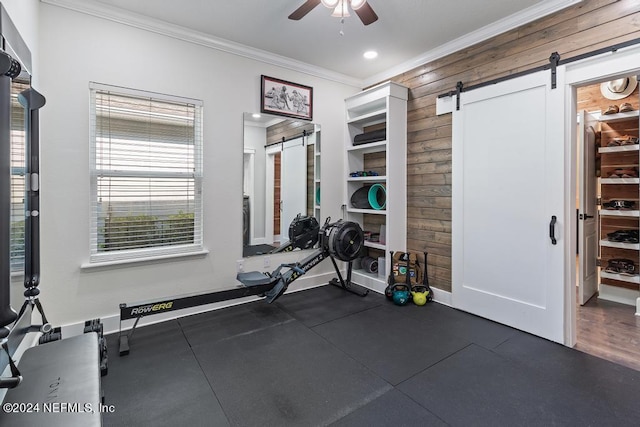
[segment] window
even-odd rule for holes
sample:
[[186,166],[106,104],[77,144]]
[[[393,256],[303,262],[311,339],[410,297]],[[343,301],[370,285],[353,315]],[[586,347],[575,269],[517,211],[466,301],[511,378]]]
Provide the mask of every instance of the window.
[[92,194],[90,256],[91,263],[150,258],[161,256],[202,251],[202,209],[201,194],[202,172],[202,105],[201,101],[144,92],[91,83],[91,190]]
[[11,272],[15,274],[24,272],[25,226],[25,207],[24,203],[25,191],[25,168],[26,164],[25,157],[25,110],[18,101],[18,94],[24,90],[29,88],[29,84],[13,81],[11,85],[11,117],[10,121],[11,179],[11,221],[10,244],[10,258]]

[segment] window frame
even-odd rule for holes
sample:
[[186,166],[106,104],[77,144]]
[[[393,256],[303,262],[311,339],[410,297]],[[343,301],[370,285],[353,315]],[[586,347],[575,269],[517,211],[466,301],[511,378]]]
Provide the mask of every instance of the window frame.
[[[202,194],[203,172],[203,104],[201,100],[121,87],[93,82],[89,83],[90,94],[90,205],[89,262],[83,267],[99,266],[146,261],[207,253],[203,245],[203,205]],[[96,99],[99,94],[131,97],[141,99],[148,99],[154,102],[165,102],[183,105],[194,108],[193,160],[194,172],[187,175],[183,172],[162,172],[150,171],[146,172],[134,171],[125,172],[116,170],[112,171],[98,169],[98,158],[97,154],[98,140],[98,113]],[[98,202],[98,181],[100,177],[128,177],[157,179],[158,178],[184,178],[188,176],[193,179],[194,191],[194,210],[193,243],[161,245],[147,248],[123,249],[108,251],[100,251],[98,239],[100,222],[97,206]]]

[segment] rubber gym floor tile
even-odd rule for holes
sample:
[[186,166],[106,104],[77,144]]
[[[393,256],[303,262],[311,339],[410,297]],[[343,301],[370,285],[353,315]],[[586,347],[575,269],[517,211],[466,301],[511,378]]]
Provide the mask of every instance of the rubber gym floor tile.
[[244,334],[281,324],[286,322],[293,321],[292,317],[273,304],[268,304],[262,300],[226,308],[181,318],[178,321],[189,343],[193,346],[207,342],[223,340],[240,334]]
[[481,426],[526,425],[544,426],[553,425],[589,425],[608,426],[619,425],[607,408],[597,404],[598,398],[597,390],[590,390],[589,395],[559,380],[555,381],[541,375],[536,371],[479,346],[472,344],[400,385],[398,389],[449,424],[455,426]]
[[444,327],[447,333],[456,335],[488,349],[492,349],[499,345],[511,337],[522,334],[522,332],[507,326],[437,303],[431,303],[421,307],[408,305],[402,313],[407,315],[419,325],[425,322],[425,327],[434,327],[434,323],[438,326]]
[[[195,357],[190,349],[181,345],[186,340],[176,340],[174,336],[168,337],[167,341],[159,343],[164,338],[159,330],[159,340],[154,343],[146,342],[146,348],[134,348],[129,355],[118,357],[117,342],[114,336],[108,337],[109,373],[101,379],[106,404],[114,405],[115,413],[104,413],[104,426],[148,426],[209,425],[224,426],[229,424]],[[167,349],[177,342],[175,349]],[[144,332],[146,327],[137,332]]]
[[443,332],[443,327],[435,322],[431,328],[427,322],[418,324],[403,314],[405,307],[383,305],[312,328],[334,345],[375,372],[390,383],[396,385],[470,344],[470,340]]
[[402,393],[394,389],[341,419],[332,425],[333,427],[344,426],[354,427],[395,426],[414,426],[418,427],[427,426],[444,426],[448,425]]
[[640,407],[637,402],[640,395],[640,372],[576,350],[569,348],[532,335],[524,334],[512,338],[495,349],[497,353],[537,371],[542,376],[549,378],[549,381],[559,381],[578,389],[580,393],[597,394],[598,399],[595,406],[605,406],[612,412],[621,425],[637,425],[640,414]]
[[327,425],[373,400],[391,389],[390,385],[338,350],[299,322],[293,321],[259,331],[255,333],[241,334],[227,340],[201,344],[193,348],[197,358],[223,407],[231,424],[241,426],[300,426]]
[[365,298],[343,290],[332,285],[323,286],[299,292],[287,294],[280,298],[276,304],[292,316],[306,325],[306,326],[311,327],[352,314],[380,305],[385,302],[384,297],[371,291]]

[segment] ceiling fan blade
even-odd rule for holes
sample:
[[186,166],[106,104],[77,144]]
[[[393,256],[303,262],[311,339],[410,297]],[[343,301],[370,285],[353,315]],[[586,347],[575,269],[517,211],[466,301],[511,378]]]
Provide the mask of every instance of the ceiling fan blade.
[[364,25],[368,25],[378,20],[378,17],[371,7],[367,1],[362,6],[358,8],[355,12],[363,23]]
[[294,20],[299,20],[302,18],[318,5],[321,3],[321,0],[307,0],[306,2],[291,14],[288,17],[289,19]]

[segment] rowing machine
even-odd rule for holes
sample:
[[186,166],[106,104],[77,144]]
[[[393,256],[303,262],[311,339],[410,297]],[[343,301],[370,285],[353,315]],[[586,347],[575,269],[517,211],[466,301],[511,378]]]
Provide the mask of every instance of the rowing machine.
[[[358,257],[363,247],[364,241],[364,234],[358,223],[342,220],[332,223],[328,217],[318,234],[319,248],[301,261],[295,263],[281,264],[277,269],[270,273],[254,271],[238,273],[237,278],[241,285],[234,288],[203,294],[193,294],[152,302],[136,303],[132,305],[120,304],[120,322],[119,351],[120,357],[130,353],[129,342],[132,338],[139,320],[143,317],[196,306],[256,295],[263,296],[267,303],[271,303],[284,294],[290,284],[326,258],[330,258],[334,266],[338,279],[333,279],[328,283],[360,296],[368,295],[368,290],[353,287],[351,281],[352,261]],[[349,263],[347,279],[343,279],[335,259]],[[135,319],[132,329],[126,334],[122,334],[122,320]]]

